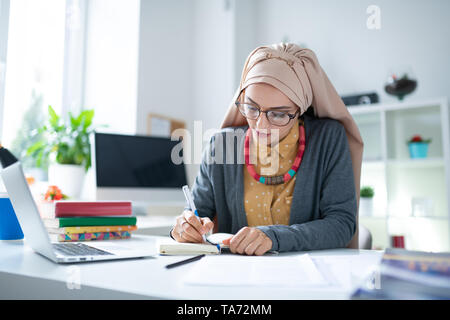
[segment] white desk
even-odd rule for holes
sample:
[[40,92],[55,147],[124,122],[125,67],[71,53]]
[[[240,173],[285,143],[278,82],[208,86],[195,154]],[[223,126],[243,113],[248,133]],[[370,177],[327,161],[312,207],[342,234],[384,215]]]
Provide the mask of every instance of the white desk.
[[177,216],[165,215],[154,215],[152,216],[137,216],[137,225],[138,229],[132,233],[135,234],[144,235],[159,236],[168,236],[171,229],[175,224]]
[[[191,286],[185,285],[182,279],[193,263],[188,264],[172,269],[166,269],[165,265],[184,259],[182,256],[157,256],[153,258],[83,263],[67,265],[58,265],[38,254],[22,242],[15,242],[0,241],[0,299],[217,299],[221,300],[242,299],[274,300],[281,299],[347,299],[351,291],[349,287],[341,288],[304,289],[272,287],[213,287]],[[351,282],[350,287],[356,286],[365,274],[365,268],[378,264],[383,253],[379,251],[344,249],[328,250],[307,252],[314,258],[321,257],[342,258],[342,261],[352,261]],[[137,246],[145,246],[154,247],[156,252],[156,243],[164,237],[135,235],[130,240],[115,240],[120,242],[124,241]],[[303,252],[285,253],[279,255],[303,254]],[[80,290],[73,284],[80,283]]]

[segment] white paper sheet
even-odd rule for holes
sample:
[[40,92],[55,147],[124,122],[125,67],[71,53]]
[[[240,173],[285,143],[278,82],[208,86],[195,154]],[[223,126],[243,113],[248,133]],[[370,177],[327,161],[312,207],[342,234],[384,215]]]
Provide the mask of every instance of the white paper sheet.
[[326,286],[328,283],[317,269],[315,265],[308,254],[298,256],[264,256],[258,257],[252,256],[230,255],[208,256],[198,261],[193,265],[184,279],[185,285],[216,286],[258,286],[299,287]]
[[313,257],[312,259],[318,270],[331,286],[338,287],[345,289],[351,289],[361,284],[367,276],[371,275],[377,277],[377,272],[378,264],[382,256],[367,256],[355,255],[335,256],[329,255],[331,256],[325,256]]

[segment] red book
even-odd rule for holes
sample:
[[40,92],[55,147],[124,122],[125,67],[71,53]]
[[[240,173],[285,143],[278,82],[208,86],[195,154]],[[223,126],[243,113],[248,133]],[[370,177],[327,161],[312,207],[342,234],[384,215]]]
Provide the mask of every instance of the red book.
[[103,216],[128,216],[132,214],[132,206],[131,202],[119,201],[110,201],[82,202],[74,201],[76,202],[66,201],[55,201],[54,216],[57,217],[80,217]]

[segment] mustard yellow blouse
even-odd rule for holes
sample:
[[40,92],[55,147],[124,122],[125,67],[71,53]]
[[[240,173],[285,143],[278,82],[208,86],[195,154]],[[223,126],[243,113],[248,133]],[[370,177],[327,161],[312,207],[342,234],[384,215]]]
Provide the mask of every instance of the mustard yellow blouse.
[[[248,172],[247,168],[244,166],[244,204],[247,217],[248,226],[252,227],[264,225],[272,225],[276,224],[289,225],[290,210],[292,201],[292,196],[297,176],[297,174],[285,183],[277,185],[266,185],[255,180]],[[278,148],[267,146],[267,152],[263,149],[264,160],[260,158],[259,146],[255,147],[250,146],[250,152],[257,151],[255,169],[257,173],[266,176],[276,176],[284,174],[289,171],[292,166],[298,151],[299,129],[299,119],[292,127],[287,136],[280,141]],[[278,152],[279,168],[274,172],[269,172],[274,170],[270,170],[270,162],[271,152]],[[255,143],[254,139],[251,139],[251,144]],[[264,168],[266,169],[262,174],[261,171]]]

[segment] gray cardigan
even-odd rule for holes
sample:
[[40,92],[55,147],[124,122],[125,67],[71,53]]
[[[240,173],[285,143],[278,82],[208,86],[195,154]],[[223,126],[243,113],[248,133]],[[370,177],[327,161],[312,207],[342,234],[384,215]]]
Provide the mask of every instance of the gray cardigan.
[[[302,114],[305,124],[306,146],[302,161],[297,174],[292,200],[289,225],[280,225],[258,226],[272,241],[272,251],[300,251],[346,247],[356,230],[356,212],[357,208],[354,178],[347,137],[343,125],[337,120],[326,118],[316,118],[307,114]],[[212,221],[217,212],[218,232],[236,233],[243,227],[248,225],[244,205],[244,179],[243,170],[246,170],[244,159],[244,140],[247,126],[224,128],[214,134],[203,153],[199,172],[192,188],[194,202],[201,217],[209,217]]]

